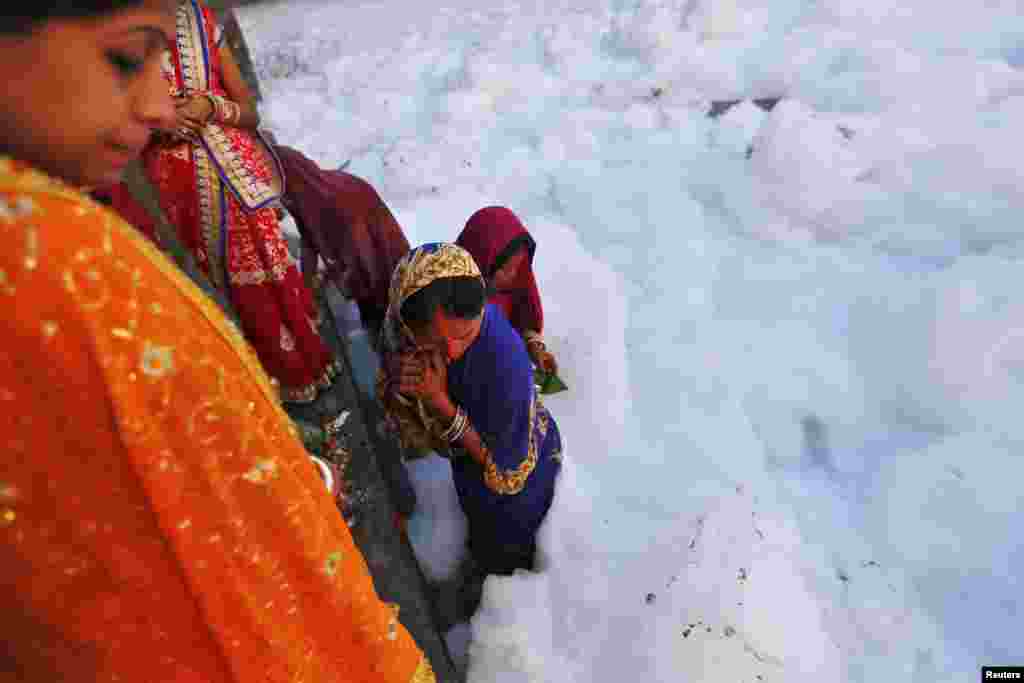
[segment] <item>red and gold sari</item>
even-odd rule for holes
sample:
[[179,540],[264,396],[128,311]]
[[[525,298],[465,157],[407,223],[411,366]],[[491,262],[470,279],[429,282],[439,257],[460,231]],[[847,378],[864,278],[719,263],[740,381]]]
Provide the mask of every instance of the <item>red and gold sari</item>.
[[[272,151],[258,133],[211,122],[198,140],[151,146],[144,158],[147,174],[158,190],[162,209],[215,287],[225,292],[238,313],[245,335],[254,347],[266,371],[281,384],[284,400],[307,402],[315,399],[318,387],[328,386],[335,372],[333,356],[320,337],[312,321],[316,316],[314,303],[290,255],[272,205],[281,198],[284,184],[280,166]],[[182,0],[177,11],[177,39],[164,66],[174,95],[212,94],[226,97],[218,51],[224,36],[211,10],[195,0]]]

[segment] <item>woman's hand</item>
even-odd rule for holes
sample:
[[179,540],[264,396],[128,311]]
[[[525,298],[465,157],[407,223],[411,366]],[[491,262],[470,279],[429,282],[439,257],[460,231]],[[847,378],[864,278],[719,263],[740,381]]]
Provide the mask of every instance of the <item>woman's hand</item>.
[[533,361],[541,370],[547,374],[557,374],[558,370],[558,366],[555,358],[542,344],[531,344],[528,348],[530,357]]
[[422,381],[423,371],[422,361],[413,354],[407,353],[405,354],[391,354],[385,358],[387,373],[392,393],[410,396],[415,396]]
[[431,349],[408,354],[401,354],[393,356],[389,364],[388,369],[394,391],[412,397],[422,400],[437,411],[444,412],[450,402],[447,389],[447,365],[439,349]]
[[176,102],[176,112],[179,134],[187,131],[192,134],[199,134],[206,125],[213,113],[212,103],[205,96],[179,97]]

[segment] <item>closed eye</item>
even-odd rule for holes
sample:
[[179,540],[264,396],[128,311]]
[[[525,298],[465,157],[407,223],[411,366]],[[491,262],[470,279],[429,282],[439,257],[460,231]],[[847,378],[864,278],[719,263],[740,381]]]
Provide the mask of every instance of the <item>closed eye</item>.
[[109,51],[106,56],[108,60],[123,77],[131,77],[138,73],[142,67],[145,61],[128,54],[116,51]]

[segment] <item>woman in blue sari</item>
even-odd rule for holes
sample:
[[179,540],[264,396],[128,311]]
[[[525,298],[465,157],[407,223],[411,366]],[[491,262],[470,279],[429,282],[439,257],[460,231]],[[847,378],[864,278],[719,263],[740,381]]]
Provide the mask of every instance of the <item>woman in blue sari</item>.
[[405,446],[429,447],[452,458],[453,475],[461,506],[469,521],[469,551],[483,573],[508,574],[519,568],[533,570],[536,534],[553,500],[555,483],[561,464],[561,440],[557,425],[541,401],[533,381],[533,368],[522,338],[495,305],[486,305],[485,285],[478,268],[468,252],[454,245],[440,243],[421,246],[408,253],[398,264],[391,280],[389,307],[382,332],[381,346],[384,356],[377,393]]

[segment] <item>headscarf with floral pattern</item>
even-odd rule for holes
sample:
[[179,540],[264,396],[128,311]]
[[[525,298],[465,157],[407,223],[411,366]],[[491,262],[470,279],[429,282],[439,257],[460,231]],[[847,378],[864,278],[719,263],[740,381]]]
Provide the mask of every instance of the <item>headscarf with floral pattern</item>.
[[[447,243],[428,243],[413,249],[398,263],[392,276],[389,293],[389,304],[381,332],[380,347],[382,355],[405,353],[417,348],[415,337],[400,315],[402,304],[411,296],[440,278],[473,277],[483,279],[479,268],[471,255],[461,247]],[[392,391],[386,368],[382,366],[377,375],[377,395],[386,412],[391,427],[396,430],[403,445],[412,450],[440,450],[448,447],[440,435],[449,425],[441,425],[426,409],[420,400],[404,396]]]

